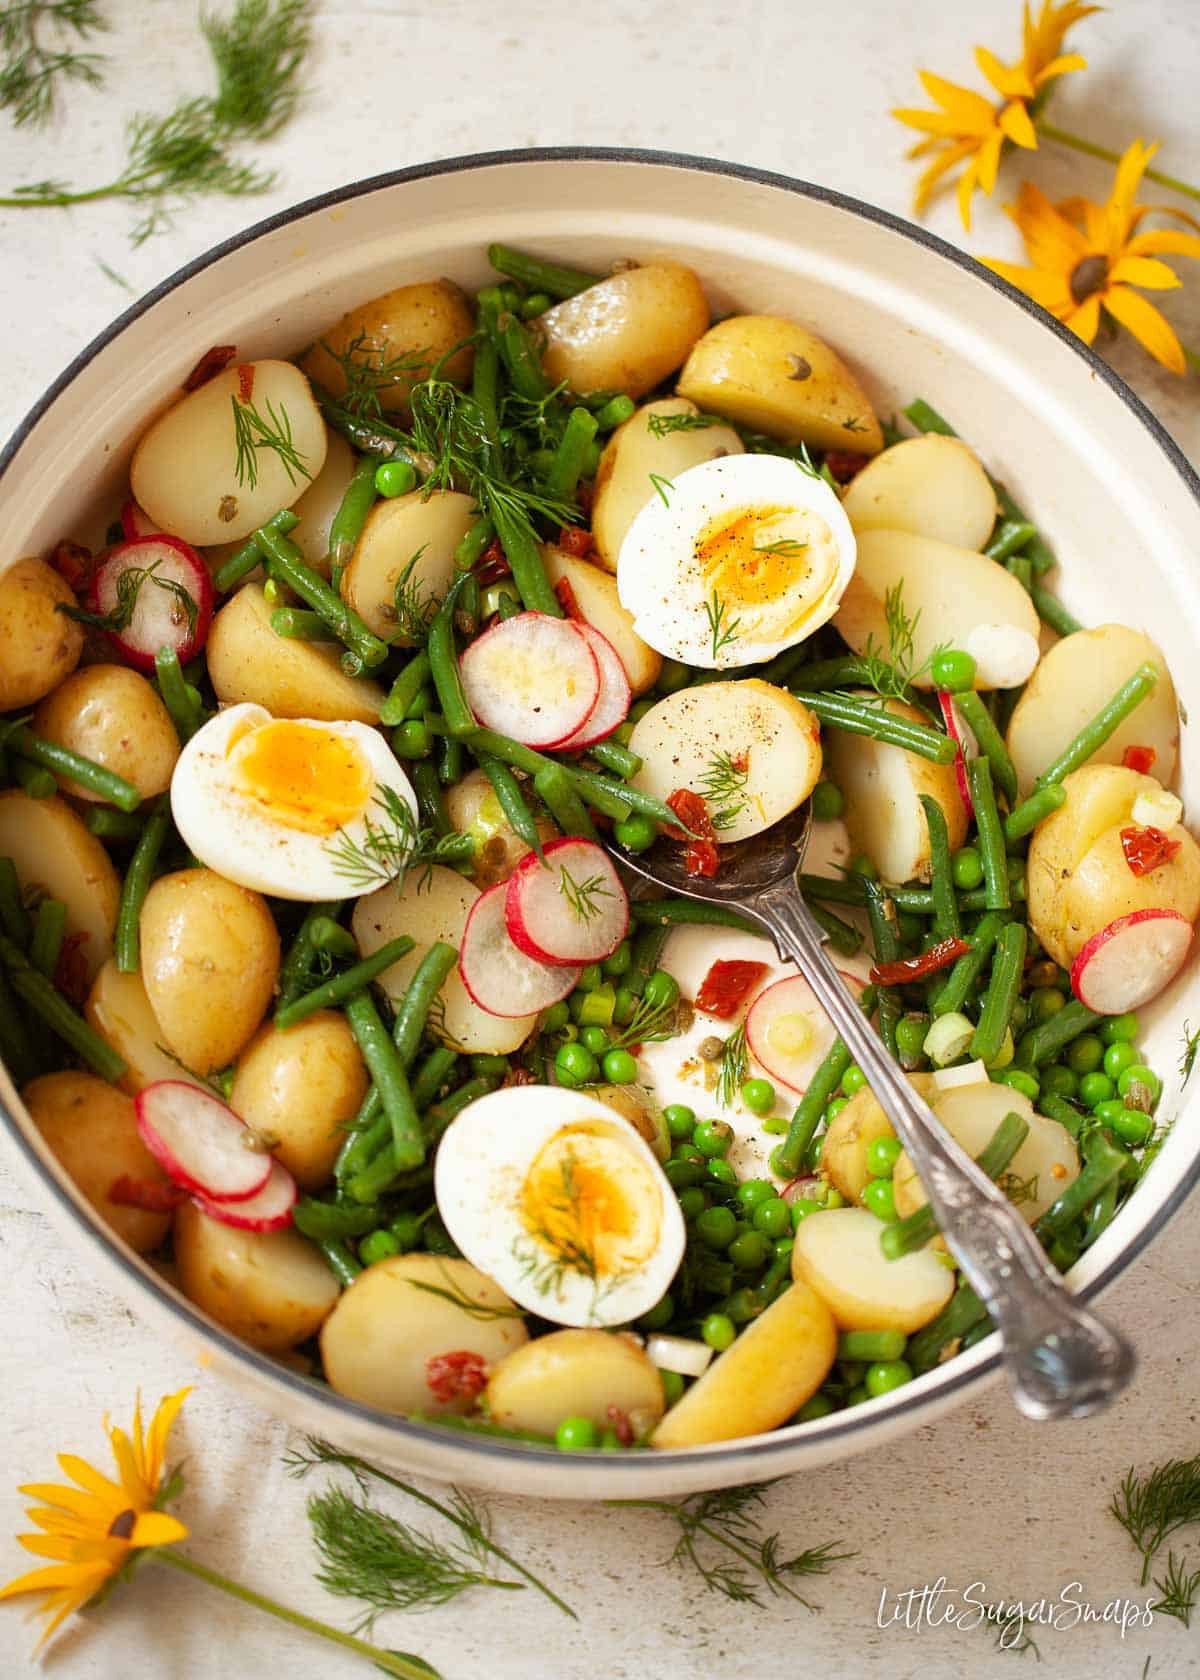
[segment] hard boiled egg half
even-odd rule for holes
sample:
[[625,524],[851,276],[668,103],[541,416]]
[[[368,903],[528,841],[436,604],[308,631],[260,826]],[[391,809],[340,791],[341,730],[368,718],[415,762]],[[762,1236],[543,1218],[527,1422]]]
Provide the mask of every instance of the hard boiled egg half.
[[574,1327],[620,1325],[650,1310],[666,1292],[684,1255],[685,1229],[677,1199],[650,1148],[630,1123],[588,1094],[547,1086],[515,1086],[478,1098],[451,1123],[440,1144],[434,1169],[438,1213],[462,1253],[522,1306],[555,1323]]
[[794,460],[760,453],[712,459],[655,486],[657,491],[636,515],[623,541],[618,560],[619,599],[633,615],[635,633],[660,653],[694,666],[728,669],[766,660],[805,639],[833,616],[856,563],[855,537],[837,496],[822,478]]
[[[362,723],[277,719],[257,704],[243,702],[218,713],[191,738],[178,759],[171,781],[172,814],[178,831],[197,858],[230,881],[281,898],[315,902],[340,899],[374,890],[401,871],[404,845],[377,846],[378,835],[403,840],[403,831],[416,835],[417,803],[407,776],[378,731]],[[412,822],[396,821],[405,810]]]

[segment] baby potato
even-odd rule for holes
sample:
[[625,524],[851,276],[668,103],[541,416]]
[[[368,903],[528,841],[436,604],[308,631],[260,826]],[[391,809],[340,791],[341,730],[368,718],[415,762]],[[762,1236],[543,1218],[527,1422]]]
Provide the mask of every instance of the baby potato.
[[[230,367],[181,399],[147,429],[135,449],[129,475],[134,498],[161,529],[199,547],[242,540],[279,510],[296,504],[323,469],[327,445],[325,425],[304,374],[289,362],[266,360]],[[256,431],[239,451],[235,411],[254,411],[274,434],[291,435],[288,456],[255,441]],[[246,449],[253,454],[254,471],[247,470]]]
[[693,349],[677,382],[677,391],[704,410],[791,444],[803,442],[821,449],[838,449],[874,456],[882,449],[882,431],[870,402],[856,377],[832,348],[799,323],[772,315],[731,316],[710,328]]
[[47,896],[63,901],[67,907],[66,935],[74,944],[84,981],[89,983],[111,954],[121,888],[120,879],[104,847],[87,829],[77,814],[59,797],[36,801],[19,789],[0,792],[0,856],[11,857],[23,888],[41,888]]
[[897,1330],[909,1335],[934,1318],[954,1292],[955,1274],[926,1248],[892,1261],[884,1257],[878,1240],[886,1226],[865,1208],[843,1208],[812,1213],[797,1228],[792,1256],[793,1278],[808,1284],[825,1301],[840,1329]]
[[82,626],[57,609],[60,605],[77,606],[76,596],[60,575],[40,558],[30,557],[16,561],[0,575],[0,712],[27,706],[37,702],[73,671],[80,659],[84,641]]
[[589,1087],[588,1094],[628,1121],[651,1148],[661,1163],[670,1157],[672,1142],[666,1122],[650,1091],[643,1086],[635,1084],[625,1085],[602,1084]]
[[379,637],[403,645],[412,645],[413,637],[398,634],[395,589],[401,581],[414,592],[422,606],[440,603],[454,577],[454,548],[475,522],[477,505],[473,497],[449,489],[427,493],[419,488],[407,495],[379,501],[369,515],[341,584],[341,595]]
[[64,1071],[37,1077],[21,1093],[41,1136],[71,1180],[111,1231],[138,1253],[146,1253],[161,1245],[170,1226],[170,1214],[151,1212],[109,1201],[109,1190],[122,1175],[137,1181],[166,1184],[167,1178],[138,1135],[135,1107],[129,1096],[91,1073]]
[[1186,829],[1177,824],[1165,832],[1181,849],[1170,860],[1139,878],[1128,867],[1121,837],[1122,824],[1106,830],[1078,862],[1070,879],[1064,885],[1065,926],[1062,941],[1073,959],[1093,935],[1118,918],[1146,909],[1171,909],[1194,924],[1200,914],[1200,847]]
[[299,547],[307,563],[323,577],[329,576],[329,531],[356,467],[355,453],[345,439],[327,428],[325,462],[320,472],[291,509],[301,521],[290,533],[291,540]]
[[796,1282],[738,1336],[671,1408],[655,1431],[650,1445],[662,1449],[690,1447],[763,1433],[781,1425],[817,1391],[835,1362],[838,1330],[826,1302],[804,1282]]
[[690,268],[668,260],[626,269],[553,306],[537,319],[544,336],[543,367],[552,385],[565,381],[572,392],[583,394],[601,390],[620,391],[636,399],[678,369],[709,324],[709,310],[699,279]]
[[633,616],[620,601],[615,577],[587,560],[570,555],[556,546],[547,544],[541,547],[541,556],[551,585],[567,584],[581,616],[609,641],[620,658],[635,697],[652,688],[662,669],[663,657],[635,632]]
[[239,1057],[229,1098],[230,1107],[247,1123],[272,1140],[271,1151],[290,1172],[304,1191],[318,1190],[329,1181],[337,1154],[345,1138],[345,1125],[357,1113],[369,1081],[362,1055],[344,1014],[321,1010],[284,1032],[266,1023]]
[[[409,416],[411,386],[427,377],[434,364],[475,331],[471,309],[461,288],[446,278],[401,286],[354,308],[321,335],[300,360],[305,373],[335,397],[345,396],[347,385],[344,360],[347,356],[369,369],[394,368],[394,376],[377,386],[381,408],[389,415]],[[474,351],[465,344],[443,363],[440,377],[459,385],[470,380]]]
[[[820,1157],[821,1170],[851,1205],[859,1204],[865,1184],[874,1176],[867,1164],[869,1145],[878,1138],[895,1136],[892,1124],[868,1086],[857,1091],[826,1129]],[[919,1095],[928,1098],[933,1086],[933,1075],[915,1072],[906,1077]]]
[[259,1027],[272,996],[279,969],[279,935],[263,896],[233,883],[206,868],[193,868],[160,877],[148,890],[140,918],[141,964],[146,991],[166,1045],[188,1068],[201,1075],[227,1065],[238,1055]]
[[1090,765],[1120,765],[1128,746],[1150,747],[1154,755],[1151,771],[1158,781],[1169,786],[1175,772],[1179,735],[1179,710],[1173,683],[1161,650],[1145,633],[1121,624],[1109,624],[1071,634],[1052,646],[1038,665],[1012,714],[1005,741],[1017,772],[1022,797],[1028,794],[1039,775],[1049,766],[1122,685],[1145,663],[1153,664],[1159,675],[1155,687],[1089,760]]
[[[446,812],[455,830],[471,836],[474,843],[473,880],[481,890],[507,879],[530,848],[511,828],[488,778],[482,770],[474,770],[446,791]],[[538,831],[543,841],[557,837],[557,828],[545,813],[539,811],[535,818]]]
[[[866,854],[885,880],[900,883],[916,879],[929,880],[931,865],[928,822],[919,798],[923,793],[935,799],[945,815],[951,852],[964,845],[968,823],[952,765],[938,765],[903,748],[831,728],[826,743],[830,775],[845,799],[844,818],[855,850]],[[917,722],[925,721],[916,708],[894,698],[880,702],[890,714]]]
[[130,1095],[135,1097],[145,1086],[160,1080],[184,1081],[200,1085],[204,1082],[188,1072],[163,1049],[163,1032],[151,1007],[140,973],[123,973],[110,958],[96,976],[84,1008],[85,1016],[89,1023],[125,1060],[128,1067],[118,1084]]
[[175,1216],[174,1251],[180,1286],[186,1296],[227,1331],[267,1353],[282,1353],[316,1334],[339,1300],[338,1285],[315,1247],[292,1228],[263,1232],[239,1229],[210,1218],[190,1201],[182,1205]]
[[[866,653],[869,644],[887,650],[889,643],[886,603],[889,593],[902,589],[902,605],[912,626],[915,687],[933,688],[928,662],[940,644],[971,652],[978,662],[976,690],[1020,685],[1032,674],[1038,658],[1040,623],[1028,593],[1003,566],[978,553],[927,537],[890,529],[869,529],[858,532],[856,566],[832,623],[856,654]],[[1003,670],[996,663],[990,644],[998,631],[1006,633]]]
[[208,672],[218,699],[223,706],[252,700],[278,717],[334,722],[343,720],[377,724],[385,696],[379,685],[366,677],[350,677],[340,668],[341,650],[334,646],[278,636],[270,625],[270,608],[260,585],[247,583],[221,608],[212,621],[207,648]]
[[[475,1375],[499,1366],[527,1343],[528,1335],[522,1314],[495,1283],[464,1260],[414,1252],[379,1262],[365,1270],[339,1298],[320,1335],[325,1376],[336,1393],[395,1415],[413,1412],[464,1414],[475,1409],[479,1388],[466,1383],[456,1392],[451,1368],[443,1384],[438,1362],[442,1356],[470,1355]],[[457,1296],[495,1316],[484,1316],[446,1297]]]
[[601,457],[595,480],[591,525],[597,554],[610,572],[616,573],[621,544],[634,517],[655,493],[650,474],[672,481],[685,470],[715,458],[745,452],[741,440],[732,427],[716,423],[654,435],[653,422],[700,415],[695,404],[679,396],[649,402],[612,433]]
[[[147,800],[168,789],[180,748],[178,734],[158,693],[146,678],[123,665],[94,663],[74,672],[39,704],[33,718],[34,734],[77,753],[130,781]],[[69,779],[59,779],[63,792],[85,801],[105,803],[100,794]]]
[[806,799],[820,777],[822,762],[819,726],[807,708],[785,690],[752,678],[709,683],[683,689],[656,703],[635,725],[628,746],[644,760],[631,785],[666,801],[677,789],[689,788],[703,795],[717,756],[727,756],[745,779],[723,806],[720,798],[709,801],[713,818],[729,814],[718,826],[722,842],[741,840],[771,827]]
[[647,1434],[663,1416],[665,1402],[660,1372],[632,1337],[594,1328],[562,1329],[528,1342],[495,1366],[488,1381],[486,1396],[491,1420],[505,1427],[551,1436],[565,1417],[587,1417],[602,1431],[620,1413],[628,1419],[636,1438]]
[[844,494],[843,506],[856,532],[883,527],[938,540],[963,549],[981,550],[988,541],[997,517],[996,497],[987,475],[974,452],[959,439],[930,433],[892,445],[867,464],[851,481]]

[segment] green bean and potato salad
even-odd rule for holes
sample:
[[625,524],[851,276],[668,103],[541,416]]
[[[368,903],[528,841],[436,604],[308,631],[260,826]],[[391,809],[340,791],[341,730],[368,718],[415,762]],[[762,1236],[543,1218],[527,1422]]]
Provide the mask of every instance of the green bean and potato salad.
[[1155,1154],[1161,1080],[1140,1052],[1138,1013],[1183,966],[1200,909],[1200,853],[1173,792],[1180,720],[1170,674],[1154,641],[1125,624],[1080,627],[1046,586],[1055,559],[1034,522],[923,399],[886,425],[842,355],[797,319],[738,313],[713,321],[699,275],[672,260],[620,263],[602,277],[493,245],[494,282],[472,298],[446,279],[405,284],[348,312],[289,363],[213,346],[135,445],[126,500],[105,532],[17,562],[0,579],[0,1049],[45,1144],[111,1230],[232,1335],[383,1411],[568,1450],[690,1447],[802,1423],[892,1392],[989,1333],[985,1307],[957,1273],[908,1155],[802,977],[732,910],[633,890],[620,856],[673,846],[699,884],[721,872],[723,845],[759,834],[811,799],[815,835],[801,886],[854,996],[940,1122],[1003,1188],[1063,1269],[1105,1230]]

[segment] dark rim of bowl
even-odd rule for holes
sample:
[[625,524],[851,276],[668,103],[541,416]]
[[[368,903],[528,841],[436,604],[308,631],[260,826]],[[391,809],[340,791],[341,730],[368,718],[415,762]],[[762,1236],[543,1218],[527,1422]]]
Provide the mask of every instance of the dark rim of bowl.
[[[831,189],[766,170],[688,154],[641,149],[593,147],[544,147],[483,152],[425,163],[371,177],[308,199],[255,224],[186,264],[130,306],[76,356],[24,418],[0,454],[0,479],[40,419],[86,366],[132,322],[195,275],[239,249],[314,212],[408,182],[492,167],[561,161],[643,164],[724,176],[766,186],[833,206],[923,246],[998,292],[1066,344],[1142,423],[1171,463],[1200,507],[1200,477],[1165,428],[1114,370],[1084,342],[1024,294],[958,248],[901,217]],[[348,1400],[314,1379],[298,1375],[209,1321],[204,1315],[162,1293],[161,1300],[182,1321],[262,1377],[330,1410],[435,1446],[456,1447],[484,1458],[564,1464],[558,1449],[414,1422]],[[747,1467],[784,1449],[789,1437],[780,1429],[754,1442],[697,1452],[639,1453],[636,1460],[600,1452],[572,1455],[581,1463],[660,1468],[668,1476],[681,1459],[721,1466],[734,1462]],[[957,1360],[946,1363],[932,1384],[921,1380],[892,1396],[886,1419],[898,1421],[981,1381],[1001,1365],[996,1351],[972,1368],[954,1371]],[[46,1188],[70,1216],[106,1245],[112,1261],[143,1289],[148,1281],[126,1250],[83,1214],[40,1159],[8,1108],[0,1104],[0,1113],[13,1139]],[[1077,1292],[1088,1300],[1121,1274],[1166,1225],[1200,1178],[1199,1155],[1131,1246]],[[855,1408],[803,1426],[805,1441],[823,1442],[860,1433],[882,1421],[882,1413]]]

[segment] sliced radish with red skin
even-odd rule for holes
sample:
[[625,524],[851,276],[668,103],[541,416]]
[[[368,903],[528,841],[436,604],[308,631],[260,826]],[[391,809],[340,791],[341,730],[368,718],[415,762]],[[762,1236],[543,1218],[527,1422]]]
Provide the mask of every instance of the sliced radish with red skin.
[[[753,1000],[745,1021],[747,1043],[752,1055],[771,1077],[800,1095],[804,1092],[812,1076],[832,1046],[837,1035],[805,978],[796,974],[768,986]],[[858,998],[864,985],[857,976],[839,971],[852,996]]]
[[270,1173],[271,1157],[246,1147],[253,1134],[243,1121],[219,1098],[195,1085],[166,1079],[144,1087],[135,1100],[138,1131],[147,1148],[172,1179],[193,1193],[228,1202],[250,1199],[262,1190]]
[[[192,659],[206,643],[215,600],[209,572],[198,552],[182,540],[163,534],[135,538],[112,548],[97,568],[86,603],[91,611],[108,616],[120,605],[119,585],[123,574],[134,569],[146,573],[138,587],[130,623],[120,631],[108,632],[109,638],[130,666],[148,674],[154,670],[155,656],[163,647],[174,648],[182,665]],[[185,590],[195,605],[194,618],[179,598],[179,589]]]
[[235,1228],[259,1232],[273,1231],[289,1226],[293,1219],[293,1210],[298,1194],[296,1182],[288,1170],[270,1156],[263,1156],[270,1165],[264,1186],[253,1196],[244,1200],[216,1199],[197,1194],[193,1199],[202,1212],[213,1219]]
[[581,965],[557,966],[544,963],[519,950],[509,935],[506,919],[507,882],[499,883],[485,892],[474,902],[466,922],[460,946],[459,969],[463,984],[472,1000],[485,1012],[505,1019],[533,1015],[570,995],[580,977]]
[[606,851],[591,841],[566,836],[543,846],[544,864],[533,851],[523,857],[506,884],[505,915],[509,936],[520,951],[544,964],[577,966],[600,962],[612,954],[625,936],[629,921],[628,899],[622,883]]
[[588,642],[597,660],[600,674],[600,693],[592,712],[583,728],[560,744],[559,751],[579,752],[606,738],[626,720],[632,701],[632,693],[628,677],[621,659],[608,639],[583,620],[573,619],[575,626]]
[[1174,910],[1153,908],[1136,911],[1118,918],[1091,937],[1076,956],[1071,971],[1071,983],[1075,996],[1088,1008],[1102,1014],[1115,1015],[1134,1010],[1157,996],[1176,977],[1186,958],[1194,935],[1191,922]]
[[535,748],[555,748],[582,731],[599,699],[601,684],[599,663],[590,643],[576,623],[538,612],[524,612],[495,625],[467,647],[460,660],[461,677],[470,707],[482,724]]
[[121,513],[121,525],[125,539],[130,540],[164,534],[139,505],[132,499],[128,499],[123,505]]
[[952,694],[946,690],[936,690],[936,696],[948,736],[956,743],[958,751],[954,761],[954,767],[959,794],[965,809],[968,821],[973,821],[974,810],[966,764],[965,729],[955,707]]

